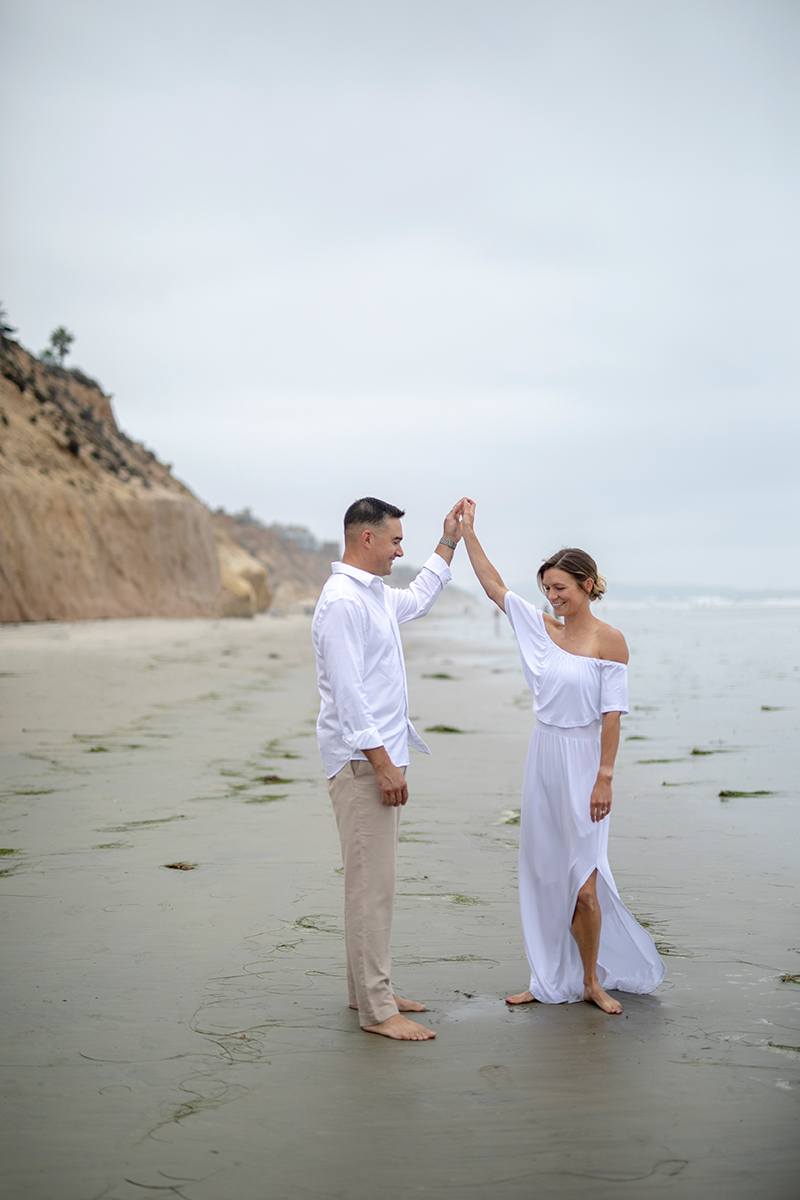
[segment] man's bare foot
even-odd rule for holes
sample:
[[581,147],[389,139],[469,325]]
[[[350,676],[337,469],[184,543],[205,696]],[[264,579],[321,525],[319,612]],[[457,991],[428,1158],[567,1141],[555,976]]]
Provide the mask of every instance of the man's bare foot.
[[[394,999],[397,1005],[399,1012],[416,1012],[418,1013],[427,1011],[427,1007],[423,1003],[400,997],[395,994]],[[357,1010],[357,1005],[353,1004],[349,1005],[352,1010]]]
[[436,1038],[436,1033],[425,1026],[413,1021],[398,1013],[384,1021],[373,1026],[363,1027],[364,1031],[377,1034],[397,1040],[428,1040]]
[[510,995],[505,998],[506,1003],[513,1006],[535,1002],[535,998],[529,990],[516,994]]
[[397,1004],[399,1012],[414,1012],[418,1013],[428,1011],[425,1004],[417,1001],[400,997],[395,994],[394,999]]
[[597,984],[584,987],[584,1001],[594,1004],[607,1014],[616,1015],[623,1013],[622,1005],[614,999]]

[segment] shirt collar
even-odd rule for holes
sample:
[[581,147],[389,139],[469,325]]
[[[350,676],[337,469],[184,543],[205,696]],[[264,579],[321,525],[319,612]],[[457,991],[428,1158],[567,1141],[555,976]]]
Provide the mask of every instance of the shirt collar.
[[333,574],[344,574],[349,576],[365,586],[372,587],[376,584],[382,585],[383,582],[381,578],[353,565],[338,561],[331,564],[331,570]]

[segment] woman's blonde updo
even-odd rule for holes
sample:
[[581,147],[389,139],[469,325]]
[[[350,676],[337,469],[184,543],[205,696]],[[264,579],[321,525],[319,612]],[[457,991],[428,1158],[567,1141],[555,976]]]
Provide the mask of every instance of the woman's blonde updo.
[[589,579],[592,584],[592,589],[589,595],[591,601],[600,599],[606,591],[606,581],[599,573],[595,560],[586,552],[577,548],[563,548],[542,563],[537,573],[537,580],[540,590],[544,590],[543,585],[543,576],[548,569],[556,568],[564,571],[572,576],[582,585]]

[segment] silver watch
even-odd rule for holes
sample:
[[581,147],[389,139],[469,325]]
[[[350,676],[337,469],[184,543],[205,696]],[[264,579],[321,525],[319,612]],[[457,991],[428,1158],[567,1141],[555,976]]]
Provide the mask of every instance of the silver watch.
[[444,535],[440,538],[439,543],[448,547],[455,550],[457,546],[457,542]]

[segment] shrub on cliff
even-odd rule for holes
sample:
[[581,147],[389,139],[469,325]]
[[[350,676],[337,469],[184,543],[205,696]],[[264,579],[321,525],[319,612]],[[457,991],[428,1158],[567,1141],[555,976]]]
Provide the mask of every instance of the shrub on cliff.
[[18,331],[7,322],[7,314],[3,305],[0,301],[0,338],[9,338]]
[[75,339],[74,335],[61,324],[50,334],[50,344],[39,356],[41,360],[48,365],[55,365],[63,367],[65,359]]

